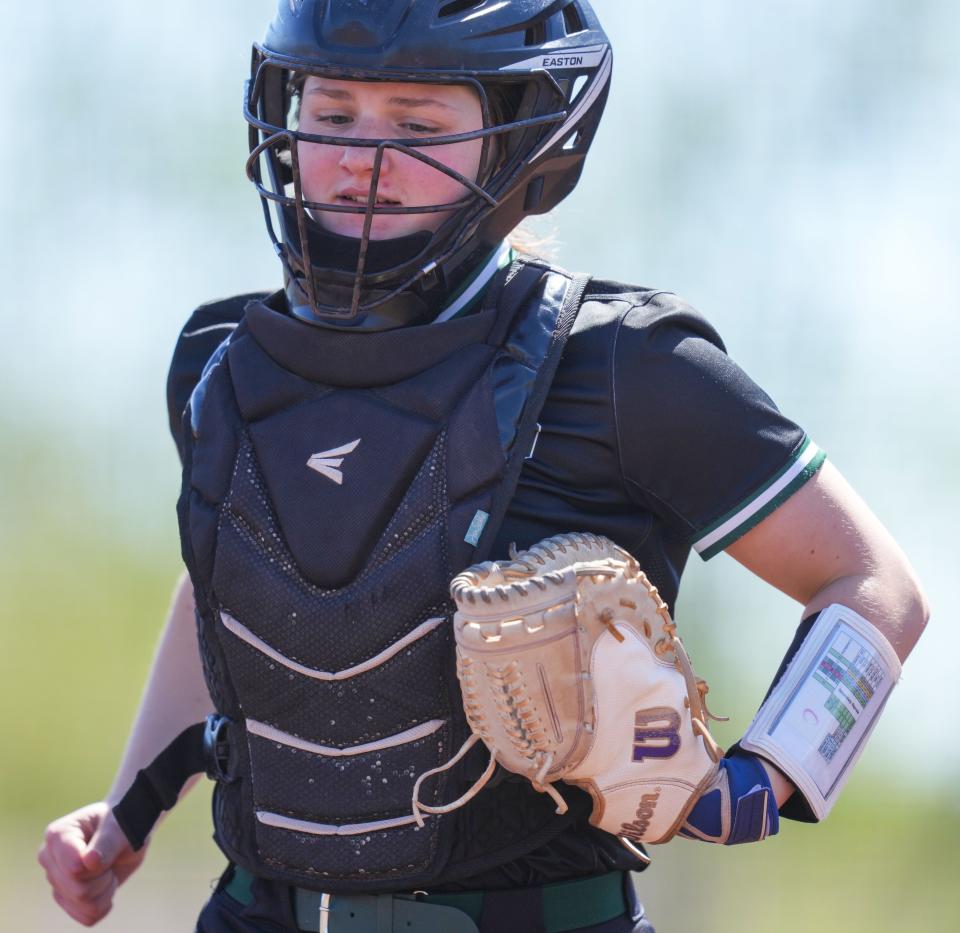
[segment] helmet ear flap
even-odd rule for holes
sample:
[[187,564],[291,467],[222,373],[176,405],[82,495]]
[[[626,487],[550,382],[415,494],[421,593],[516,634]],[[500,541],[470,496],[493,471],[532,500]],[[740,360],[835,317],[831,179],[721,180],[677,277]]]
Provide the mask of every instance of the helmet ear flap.
[[[545,107],[543,97],[549,94],[549,90],[536,80],[510,83],[490,83],[483,85],[487,94],[491,126],[503,125],[536,117]],[[533,126],[511,130],[491,137],[492,142],[481,177],[485,183],[520,154],[529,151],[542,127]],[[553,100],[553,110],[562,105],[561,101]]]
[[[516,96],[516,90],[508,86],[504,91],[514,91],[515,97],[515,105],[513,116],[507,118],[518,121],[527,119],[537,115],[541,97],[544,93],[544,90],[537,81],[529,81],[522,85],[520,93]],[[537,129],[515,131],[508,136],[506,151],[508,156],[522,150],[526,135],[537,132]]]
[[[257,85],[256,114],[262,122],[273,127],[289,127],[293,101],[298,99],[304,76],[280,68],[269,63],[261,63],[256,76]],[[291,155],[289,149],[290,141],[279,135],[264,153],[268,161],[275,192],[280,195],[294,180]]]
[[273,126],[286,126],[290,101],[291,87],[290,73],[270,63],[265,63],[261,67],[258,77],[260,88],[260,116],[263,121]]

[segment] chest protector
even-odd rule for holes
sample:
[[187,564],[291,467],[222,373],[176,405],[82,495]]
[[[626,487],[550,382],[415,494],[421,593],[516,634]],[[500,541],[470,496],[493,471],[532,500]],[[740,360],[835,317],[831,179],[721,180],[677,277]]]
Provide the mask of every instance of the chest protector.
[[[415,823],[410,802],[416,777],[447,762],[468,736],[455,672],[449,580],[485,555],[535,435],[535,420],[585,283],[539,266],[516,264],[492,284],[484,311],[446,324],[359,335],[312,327],[256,302],[248,306],[241,325],[210,361],[187,409],[184,480],[178,508],[184,555],[195,588],[201,650],[208,687],[218,711],[230,719],[229,767],[214,791],[216,841],[230,859],[263,878],[336,892],[401,890],[469,876],[540,845],[566,825],[546,800],[509,781],[493,782],[464,811]],[[421,791],[422,801],[438,806],[460,795],[484,766],[486,753],[477,748],[458,765],[430,780]]]

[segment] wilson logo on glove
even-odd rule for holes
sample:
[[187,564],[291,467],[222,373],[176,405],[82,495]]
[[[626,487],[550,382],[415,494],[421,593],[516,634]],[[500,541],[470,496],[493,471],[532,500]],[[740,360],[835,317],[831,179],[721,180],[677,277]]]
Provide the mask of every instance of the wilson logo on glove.
[[[492,776],[497,763],[531,781],[534,788],[551,796],[562,814],[568,808],[555,783],[562,780],[587,790],[593,800],[592,824],[618,836],[637,857],[647,858],[631,841],[664,843],[675,834],[700,794],[714,779],[722,753],[707,730],[706,683],[695,676],[666,606],[633,557],[607,539],[589,534],[566,534],[550,538],[522,553],[511,550],[509,562],[477,564],[453,579],[450,592],[458,607],[454,619],[458,672],[466,715],[473,734],[450,762],[421,776],[414,787],[413,806],[418,822],[424,813],[446,813],[470,800]],[[466,794],[443,807],[420,804],[419,787],[432,775],[451,766],[481,739],[492,754],[486,772]]]
[[643,794],[637,809],[634,821],[622,824],[618,835],[642,841],[648,829],[659,799],[661,788],[657,787],[653,793],[647,793]]
[[[671,757],[679,751],[681,742],[679,734],[681,719],[677,711],[671,708],[661,707],[636,712],[632,761],[641,762],[647,757],[666,758]],[[653,723],[665,723],[661,727],[649,728]]]

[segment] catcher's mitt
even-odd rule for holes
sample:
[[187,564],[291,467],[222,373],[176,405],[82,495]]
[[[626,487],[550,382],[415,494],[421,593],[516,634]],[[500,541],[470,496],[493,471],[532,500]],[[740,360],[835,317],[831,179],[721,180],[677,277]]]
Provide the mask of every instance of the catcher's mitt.
[[592,824],[628,840],[662,844],[675,834],[695,801],[716,775],[721,752],[707,729],[706,683],[695,676],[664,602],[631,555],[605,538],[589,534],[565,534],[549,538],[520,554],[512,549],[509,562],[477,564],[454,578],[450,589],[458,609],[454,618],[458,671],[466,713],[473,735],[454,762],[480,737],[491,751],[491,764],[479,782],[459,800],[442,807],[425,806],[417,800],[420,783],[433,772],[422,775],[414,790],[414,812],[446,812],[468,801],[491,775],[496,763],[529,779],[536,789],[552,795],[561,814],[567,805],[552,783],[560,779],[586,789],[593,798]]

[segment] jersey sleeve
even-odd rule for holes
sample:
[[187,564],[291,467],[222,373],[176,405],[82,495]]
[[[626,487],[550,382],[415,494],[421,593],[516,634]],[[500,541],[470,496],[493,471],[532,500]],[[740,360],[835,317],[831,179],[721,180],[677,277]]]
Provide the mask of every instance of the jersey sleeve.
[[661,293],[624,315],[614,351],[614,392],[622,474],[628,494],[674,527],[705,560],[729,546],[783,503],[813,475],[825,459],[822,452],[729,357],[718,334],[700,315],[672,294]]
[[169,427],[182,459],[181,420],[185,408],[207,362],[219,346],[236,328],[249,301],[265,297],[269,293],[257,292],[211,302],[202,305],[193,312],[179,335],[173,354],[168,374],[166,389]]

